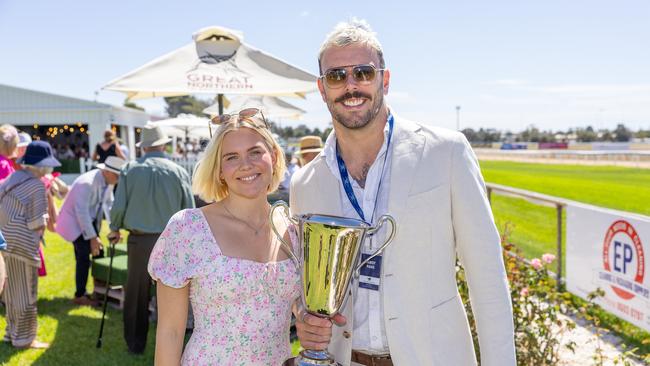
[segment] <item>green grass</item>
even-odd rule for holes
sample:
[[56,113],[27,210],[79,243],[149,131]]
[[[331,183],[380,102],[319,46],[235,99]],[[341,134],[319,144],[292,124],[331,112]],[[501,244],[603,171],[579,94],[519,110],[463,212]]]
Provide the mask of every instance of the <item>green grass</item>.
[[[56,234],[47,232],[45,238],[47,246],[44,251],[48,275],[39,279],[38,290],[38,340],[52,343],[48,350],[17,350],[5,342],[0,342],[0,365],[148,365],[153,364],[155,347],[155,322],[150,324],[147,346],[144,354],[137,356],[129,354],[123,336],[122,312],[109,306],[107,312],[103,336],[103,345],[101,349],[95,348],[101,320],[101,308],[81,307],[71,304],[70,300],[74,296],[75,286],[74,279],[75,265],[73,245]],[[0,335],[4,335],[4,331],[6,324],[4,308],[0,306]],[[291,344],[294,355],[300,350],[298,341]],[[105,238],[108,232],[105,224],[100,237]],[[92,291],[92,280],[88,281],[87,291]],[[122,237],[126,238],[125,231]]]
[[[48,350],[17,350],[3,341],[0,345],[0,365],[134,365],[153,364],[155,336],[155,324],[151,324],[146,351],[142,356],[134,356],[127,353],[127,348],[122,336],[123,328],[121,311],[108,307],[103,337],[103,345],[101,349],[95,348],[101,320],[101,308],[79,307],[70,303],[70,299],[74,296],[74,270],[75,266],[73,246],[55,234],[48,232],[45,237],[47,245],[44,251],[48,275],[39,279],[38,304],[38,328],[37,339],[52,344]],[[4,330],[6,323],[3,309],[0,319],[0,329]],[[88,291],[92,291],[92,284],[89,280]]]
[[[536,164],[500,161],[480,161],[481,169],[486,181],[546,194],[593,205],[642,214],[650,216],[650,170],[620,167],[598,166],[579,166]],[[506,225],[510,228],[509,241],[520,247],[527,258],[539,257],[544,253],[557,253],[557,216],[555,208],[539,205],[520,198],[499,195],[492,193],[492,208],[499,231],[503,233]],[[600,319],[603,327],[609,329],[622,338],[628,346],[639,348],[638,354],[650,354],[649,333],[604,311],[600,311],[596,314]],[[563,214],[562,230],[564,244],[566,233],[566,215]],[[585,303],[573,295],[572,300],[577,304]],[[566,249],[563,244],[563,259]]]
[[[650,215],[650,169],[602,166],[560,165],[525,163],[502,161],[480,161],[481,168],[485,181],[546,194],[589,204],[646,215]],[[492,206],[498,228],[502,232],[507,222],[512,228],[511,241],[521,247],[526,257],[530,258],[537,257],[544,253],[557,253],[557,240],[556,235],[557,221],[555,208],[533,204],[524,199],[492,194]],[[563,215],[563,243],[565,234],[565,215]]]
[[[510,231],[509,241],[516,244],[524,253],[527,258],[538,258],[545,253],[557,253],[557,236],[556,232],[557,228],[556,209],[553,207],[541,206],[520,198],[498,195],[493,193],[492,198],[492,207],[499,232],[503,234],[507,224]],[[563,216],[563,238],[565,233],[565,227],[566,223],[565,216]]]
[[500,161],[481,161],[480,165],[485,179],[488,182],[506,185],[599,206],[642,214],[650,216],[650,169],[643,169],[620,167],[604,166],[559,165],[523,163]]

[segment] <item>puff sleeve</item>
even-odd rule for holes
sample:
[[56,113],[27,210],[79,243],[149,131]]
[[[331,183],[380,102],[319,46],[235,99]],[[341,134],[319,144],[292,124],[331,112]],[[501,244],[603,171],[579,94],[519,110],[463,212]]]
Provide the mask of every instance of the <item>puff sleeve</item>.
[[196,246],[200,245],[193,236],[193,234],[190,210],[182,210],[171,217],[167,225],[157,241],[150,256],[148,264],[148,271],[151,277],[157,282],[161,282],[167,286],[175,288],[184,288],[196,274],[196,268],[199,267],[200,257],[196,252]]

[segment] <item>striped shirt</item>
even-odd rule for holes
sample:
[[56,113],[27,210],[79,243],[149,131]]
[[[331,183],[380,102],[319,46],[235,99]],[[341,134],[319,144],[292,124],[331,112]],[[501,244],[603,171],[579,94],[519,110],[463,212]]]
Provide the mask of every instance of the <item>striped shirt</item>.
[[42,182],[27,170],[21,170],[14,173],[0,185],[0,228],[7,242],[6,255],[18,258],[34,266],[40,266],[40,257],[38,252],[40,235],[36,230],[44,226],[47,218],[47,200],[45,187]]

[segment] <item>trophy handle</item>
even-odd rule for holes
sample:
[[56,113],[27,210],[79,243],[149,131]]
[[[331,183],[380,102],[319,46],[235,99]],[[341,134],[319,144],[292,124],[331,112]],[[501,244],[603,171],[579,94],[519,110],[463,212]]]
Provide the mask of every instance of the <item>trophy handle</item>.
[[359,264],[356,268],[354,274],[355,279],[359,277],[361,268],[368,262],[375,257],[382,253],[387,246],[391,243],[395,236],[396,232],[396,223],[394,219],[391,215],[386,214],[381,216],[379,220],[377,225],[368,229],[367,234],[369,235],[373,235],[388,221],[391,225],[391,230],[386,241],[382,244],[378,250]]
[[297,265],[300,263],[292,248],[290,244],[286,242],[282,236],[278,231],[274,224],[273,217],[274,219],[274,213],[277,208],[283,208],[284,211],[283,214],[290,222],[296,225],[298,224],[297,220],[291,217],[289,213],[289,207],[286,202],[281,200],[274,203],[271,207],[269,217],[269,221],[270,225],[278,240],[280,241],[282,249],[288,254]]

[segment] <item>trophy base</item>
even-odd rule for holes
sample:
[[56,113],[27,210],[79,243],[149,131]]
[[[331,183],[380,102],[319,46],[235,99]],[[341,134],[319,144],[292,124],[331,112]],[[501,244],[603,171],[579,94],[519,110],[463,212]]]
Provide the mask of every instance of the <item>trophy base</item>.
[[323,351],[303,350],[298,357],[291,358],[285,361],[282,366],[323,366],[321,365],[330,366],[342,366],[332,358],[327,351]]

